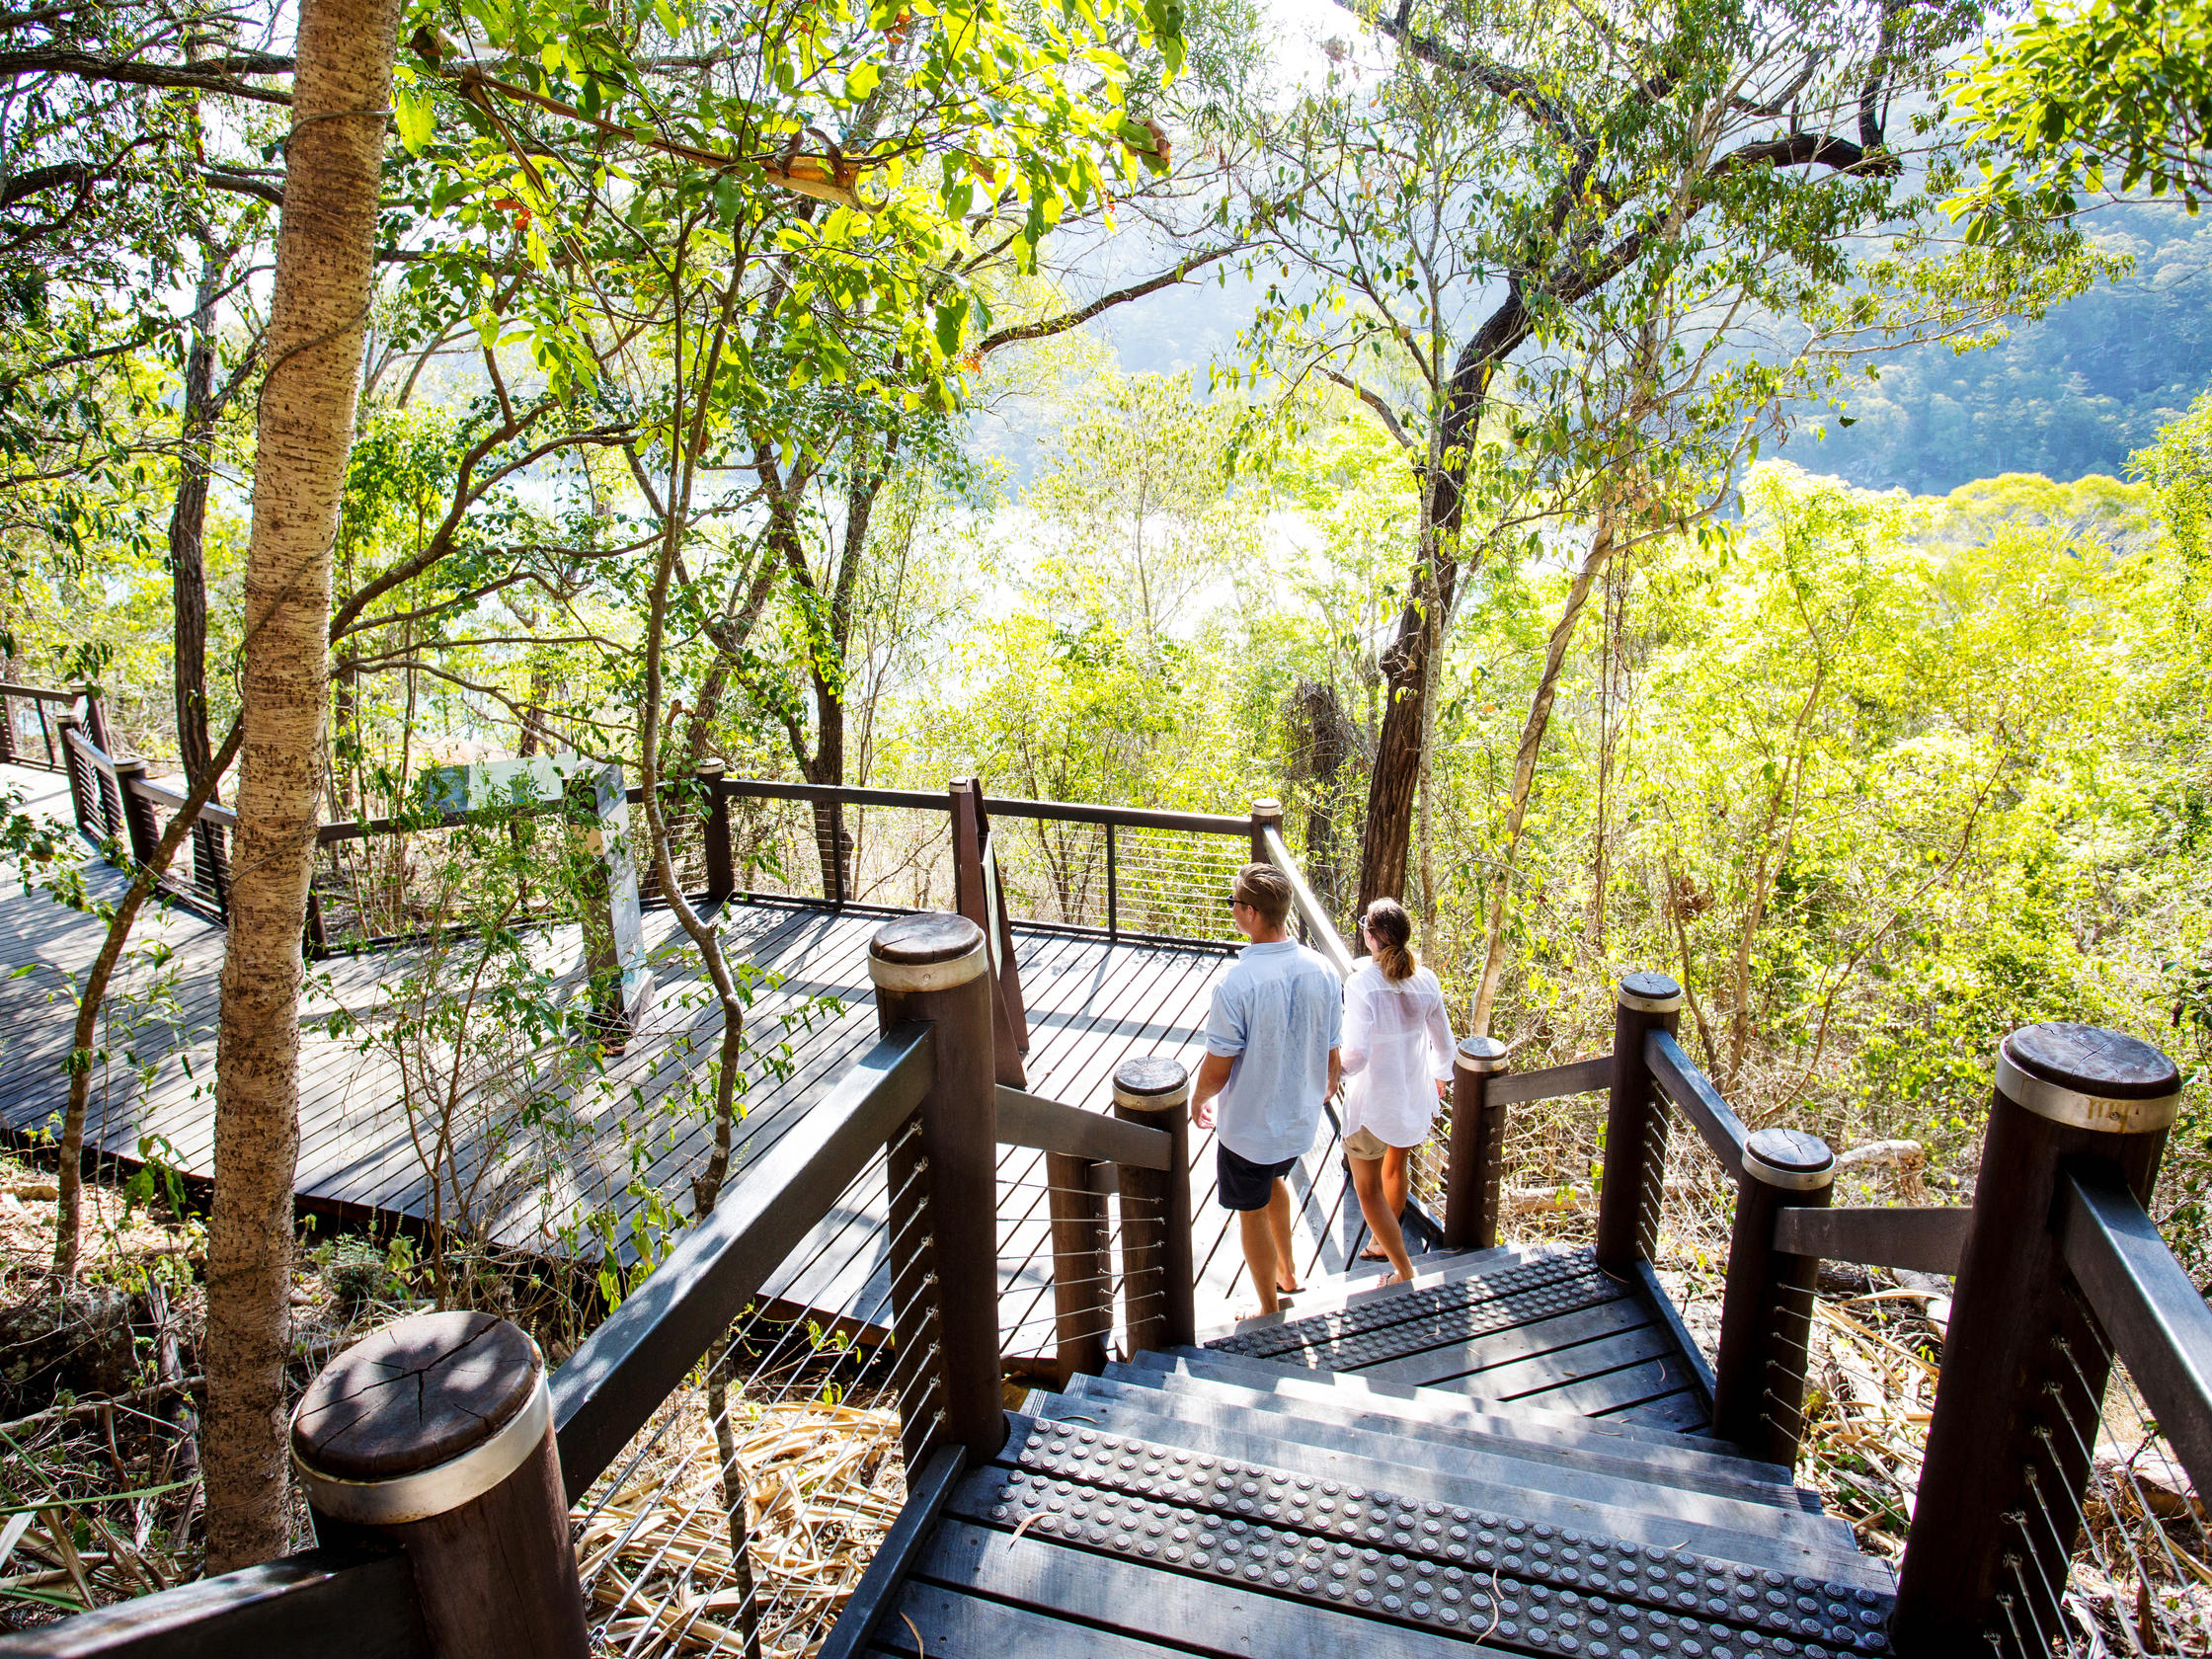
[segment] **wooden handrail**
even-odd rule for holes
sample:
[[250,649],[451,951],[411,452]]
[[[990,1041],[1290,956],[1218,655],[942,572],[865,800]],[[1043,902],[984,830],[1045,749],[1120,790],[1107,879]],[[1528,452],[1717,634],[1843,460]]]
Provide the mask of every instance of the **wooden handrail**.
[[[190,800],[186,793],[142,777],[131,777],[124,780],[125,787],[132,795],[173,812],[182,810]],[[232,809],[210,802],[198,809],[198,821],[228,829],[236,829],[238,825],[237,813]]]
[[[1336,926],[1303,875],[1280,832],[1273,825],[1263,828],[1260,836],[1270,863],[1283,872],[1293,889],[1294,908],[1307,928],[1309,946],[1330,962],[1341,978],[1350,979],[1356,965]],[[1250,833],[1250,821],[1236,821],[1241,833]]]
[[723,777],[715,787],[724,797],[789,800],[816,803],[904,808],[939,812],[949,812],[949,800],[939,792],[837,785],[820,785],[746,778]]
[[1777,1213],[1773,1246],[1783,1253],[1871,1266],[1955,1276],[1970,1226],[1970,1208],[1877,1206],[1819,1209],[1791,1207]]
[[630,1297],[592,1333],[552,1379],[553,1412],[568,1499],[578,1500],[730,1326],[752,1296],[915,1109],[937,1074],[932,1027],[908,1022],[884,1035],[822,1102],[737,1182]]
[[1493,1078],[1488,1085],[1487,1099],[1492,1107],[1530,1103],[1607,1089],[1612,1085],[1613,1057],[1602,1055],[1519,1074],[1508,1072]]
[[997,1086],[998,1144],[1156,1170],[1168,1170],[1171,1165],[1172,1141],[1165,1132],[1056,1101],[1001,1084]]
[[64,704],[73,703],[86,694],[85,688],[69,689],[44,688],[10,682],[0,682],[0,696],[11,696]]
[[2060,1242],[2064,1259],[2199,1493],[2212,1493],[2212,1310],[2128,1187],[2110,1169],[2069,1169],[2062,1174],[2058,1191]]
[[1672,1033],[1656,1029],[1647,1035],[1644,1058],[1655,1080],[1670,1102],[1692,1122],[1713,1155],[1732,1177],[1743,1173],[1743,1150],[1749,1133],[1703,1072],[1691,1062]]
[[20,1633],[0,1635],[0,1655],[44,1659],[322,1659],[336,1651],[333,1632],[343,1632],[345,1659],[432,1659],[432,1647],[419,1611],[411,1565],[403,1555],[348,1546],[318,1548],[83,1613]]
[[986,815],[1037,819],[1245,837],[1251,832],[1248,819],[1224,815],[1166,811],[1092,804],[1047,802],[1016,798],[986,797],[982,803]]

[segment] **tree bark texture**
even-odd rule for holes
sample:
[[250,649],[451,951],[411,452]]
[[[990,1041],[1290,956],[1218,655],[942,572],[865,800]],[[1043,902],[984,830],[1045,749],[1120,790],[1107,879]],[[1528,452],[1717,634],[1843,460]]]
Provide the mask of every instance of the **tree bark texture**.
[[218,1034],[214,1202],[209,1247],[206,1445],[207,1571],[222,1572],[275,1556],[290,1545],[282,1383],[287,1345],[297,1116],[301,947],[321,777],[321,740],[327,700],[332,552],[354,424],[369,296],[380,164],[388,116],[399,0],[303,0],[298,31],[292,118],[258,433],[252,523],[245,582],[239,820]]
[[218,249],[206,249],[197,291],[183,384],[178,486],[169,531],[169,558],[173,590],[175,710],[180,753],[188,786],[198,783],[211,759],[205,685],[206,602],[203,542],[215,425],[222,411],[215,392],[217,292],[228,265]]

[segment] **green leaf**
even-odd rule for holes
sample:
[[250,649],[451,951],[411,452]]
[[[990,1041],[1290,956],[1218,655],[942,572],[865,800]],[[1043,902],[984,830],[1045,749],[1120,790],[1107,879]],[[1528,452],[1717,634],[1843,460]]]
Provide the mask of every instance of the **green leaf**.
[[429,88],[416,84],[394,86],[394,116],[401,140],[411,154],[422,155],[435,133],[435,114]]
[[957,354],[962,338],[963,326],[969,306],[969,299],[964,294],[949,303],[935,307],[935,328],[936,338],[941,354],[948,358]]

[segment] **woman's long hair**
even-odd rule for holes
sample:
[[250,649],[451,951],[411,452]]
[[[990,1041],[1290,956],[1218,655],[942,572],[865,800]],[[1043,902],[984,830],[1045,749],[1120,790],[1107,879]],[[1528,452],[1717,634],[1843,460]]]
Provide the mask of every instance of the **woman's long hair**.
[[1412,928],[1409,914],[1398,901],[1384,897],[1370,904],[1363,920],[1372,938],[1375,960],[1385,978],[1393,984],[1409,980],[1417,969],[1417,962],[1410,948]]

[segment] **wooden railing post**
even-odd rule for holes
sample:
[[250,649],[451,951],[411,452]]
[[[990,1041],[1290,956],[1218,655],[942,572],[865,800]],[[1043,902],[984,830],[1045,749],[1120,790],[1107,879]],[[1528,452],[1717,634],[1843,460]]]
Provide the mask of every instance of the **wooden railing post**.
[[1104,1371],[1112,1317],[1111,1264],[1107,1241],[1107,1207],[1098,1163],[1071,1153],[1048,1152],[1046,1158],[1052,1235],[1057,1363],[1063,1387],[1076,1375],[1097,1375]]
[[1195,1266],[1192,1239],[1187,1070],[1181,1063],[1164,1057],[1141,1057],[1122,1062],[1113,1074],[1113,1097],[1116,1117],[1165,1132],[1173,1143],[1167,1170],[1119,1165],[1126,1317],[1131,1353],[1192,1345],[1196,1337]]
[[1271,829],[1280,833],[1284,820],[1284,810],[1280,802],[1272,799],[1257,799],[1251,805],[1251,861],[1258,863],[1271,862],[1265,834]]
[[696,779],[706,799],[703,831],[707,899],[719,904],[733,898],[737,890],[729,797],[722,787],[726,763],[719,759],[706,759],[696,767]]
[[120,807],[127,842],[134,867],[142,867],[150,863],[160,841],[160,833],[155,822],[151,804],[131,786],[145,778],[149,766],[142,758],[115,761],[118,791],[120,797]]
[[1681,988],[1667,975],[1638,970],[1624,976],[1618,987],[1613,1069],[1596,1244],[1597,1263],[1619,1273],[1650,1257],[1655,1242],[1669,1128],[1669,1112],[1657,1096],[1645,1057],[1646,1038],[1652,1030],[1676,1030],[1683,996]]
[[406,1317],[357,1342],[329,1363],[303,1395],[291,1421],[290,1445],[324,1542],[363,1533],[396,1544],[408,1554],[425,1625],[438,1659],[584,1659],[590,1646],[542,1358],[531,1338],[515,1325],[481,1312],[451,1311]]
[[2150,1044],[2100,1028],[2054,1022],[2015,1030],[2000,1047],[1969,1233],[1959,1265],[1938,1384],[1891,1627],[1892,1641],[1906,1659],[1981,1650],[1985,1628],[2061,1631],[2055,1598],[2064,1591],[2108,1366],[2103,1343],[2068,1283],[2055,1223],[2059,1175],[2064,1164],[2104,1165],[2147,1204],[2178,1099],[2179,1075],[2171,1059]]
[[61,734],[61,761],[70,792],[74,820],[80,832],[96,842],[102,839],[95,830],[94,808],[87,776],[90,766],[72,744],[72,735],[83,741],[80,724],[73,714],[66,712],[57,717],[57,726]]
[[1833,1195],[1835,1160],[1824,1141],[1800,1132],[1772,1128],[1751,1135],[1744,1148],[1724,1288],[1720,1336],[1715,1369],[1714,1433],[1764,1461],[1794,1467],[1801,1439],[1816,1258],[1778,1252],[1774,1244],[1778,1213],[1787,1207],[1828,1207]]
[[[926,911],[886,922],[871,940],[869,966],[882,1032],[910,1019],[934,1024],[934,1081],[918,1107],[920,1129],[906,1185],[911,1197],[892,1211],[893,1231],[920,1229],[906,1248],[926,1251],[933,1264],[938,1359],[935,1404],[915,1452],[947,1439],[961,1443],[978,1463],[995,1455],[1007,1434],[1001,1399],[996,1250],[996,1113],[992,1000],[984,931],[963,916]],[[895,1295],[895,1327],[904,1348],[919,1337],[911,1294],[902,1309]],[[896,1197],[903,1171],[895,1158],[891,1173]],[[912,1295],[930,1289],[920,1274]]]
[[1446,1182],[1444,1244],[1445,1249],[1492,1248],[1498,1244],[1500,1201],[1500,1154],[1505,1126],[1503,1107],[1492,1108],[1488,1099],[1491,1083],[1507,1066],[1505,1044],[1489,1036],[1469,1036],[1459,1044],[1452,1092],[1452,1119]]
[[955,908],[987,935],[986,967],[995,1024],[997,1080],[1015,1088],[1027,1086],[1021,1055],[1026,1043],[1026,1018],[1017,1027],[1013,999],[1018,997],[1018,980],[1012,980],[1010,926],[1003,914],[1002,889],[993,887],[994,863],[987,867],[984,855],[987,830],[981,778],[954,781],[948,787],[955,883]]
[[13,719],[13,704],[6,694],[0,692],[0,763],[11,763],[16,759]]

